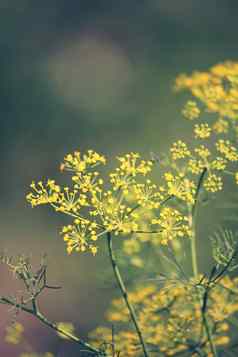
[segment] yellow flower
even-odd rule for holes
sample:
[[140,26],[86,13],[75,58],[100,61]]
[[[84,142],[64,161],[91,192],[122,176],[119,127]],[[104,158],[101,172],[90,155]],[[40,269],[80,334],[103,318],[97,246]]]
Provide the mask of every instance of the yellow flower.
[[187,167],[188,171],[196,175],[197,175],[201,174],[203,170],[206,166],[202,160],[200,159],[190,159],[188,162]]
[[174,175],[170,172],[164,173],[164,177],[166,181],[167,187],[167,191],[169,195],[174,196],[180,199],[189,203],[193,203],[194,201],[195,187],[195,183],[187,178],[182,174],[178,175]]
[[[187,352],[191,342],[191,336],[195,346],[201,342],[201,333],[203,326],[203,320],[201,317],[201,297],[202,287],[197,285],[202,276],[200,276],[195,280],[191,279],[185,282],[166,282],[163,287],[159,288],[158,285],[141,285],[128,294],[128,298],[138,312],[138,323],[143,334],[147,345],[158,346],[165,356],[173,356],[180,352]],[[236,279],[222,278],[220,283],[212,287],[207,302],[206,314],[213,332],[213,340],[216,346],[225,345],[229,342],[229,326],[227,322],[232,314],[238,311],[238,300],[236,294],[230,294],[230,290],[226,289],[225,286],[228,282],[231,290],[235,288],[237,284]],[[110,324],[117,322],[118,326],[114,338],[116,351],[120,351],[123,356],[141,357],[141,350],[138,338],[134,332],[129,328],[129,316],[122,299],[114,299],[107,314],[107,319]],[[107,351],[110,355],[111,337],[112,333],[110,328],[100,327],[90,334],[98,347],[103,340],[107,347]],[[208,356],[210,351],[210,344],[205,337],[201,348],[204,355]],[[229,312],[226,311],[226,306],[232,306],[233,310]]]
[[199,146],[194,149],[195,153],[199,154],[197,155],[199,156],[204,160],[206,161],[207,159],[211,154],[210,150],[205,146],[203,145],[201,145]]
[[49,204],[47,203],[53,204],[57,202],[59,198],[60,191],[61,191],[59,186],[55,184],[55,180],[48,180],[46,185],[43,184],[42,181],[38,182],[39,183],[35,184],[34,180],[31,185],[33,192],[29,193],[26,197],[27,201],[31,203],[32,207],[43,204]]
[[129,186],[135,183],[136,176],[146,176],[151,172],[153,164],[149,159],[148,161],[140,159],[140,155],[137,153],[130,153],[126,155],[117,158],[120,164],[115,171],[109,174],[110,180],[114,191],[121,190],[125,191],[123,193],[128,193]]
[[216,157],[210,164],[210,169],[221,171],[225,170],[225,169],[227,165],[227,160],[221,157]]
[[194,128],[195,138],[206,139],[210,137],[211,133],[211,129],[208,125],[207,123],[204,123],[200,124],[195,124]]
[[178,237],[189,236],[190,234],[189,228],[187,222],[187,217],[183,216],[178,210],[168,207],[164,207],[161,211],[159,218],[155,218],[151,221],[153,225],[158,225],[160,231],[158,235],[158,238],[156,236],[154,239],[158,239],[159,237],[159,242],[164,245],[166,245],[170,239],[171,240],[175,239]]
[[150,180],[146,180],[146,183],[143,184],[141,183],[134,184],[132,187],[132,194],[133,194],[136,201],[142,207],[146,207],[150,209],[154,208],[158,208],[160,205],[160,201],[164,200],[163,199],[163,196],[158,190],[157,186],[154,184],[152,184]]
[[153,164],[152,161],[139,160],[141,156],[137,153],[131,153],[121,157],[117,157],[120,163],[120,167],[119,168],[121,172],[123,172],[124,175],[135,176],[138,174],[144,175],[144,176],[148,174],[151,170]]
[[200,113],[200,109],[198,107],[196,102],[192,101],[188,101],[185,106],[183,110],[182,109],[182,113],[186,119],[193,120],[199,117]]
[[214,174],[209,174],[207,178],[204,183],[204,186],[207,191],[215,193],[213,192],[216,192],[222,190],[223,184],[221,177],[218,176]]
[[218,113],[221,118],[228,118],[233,120],[237,120],[238,110],[237,100],[238,98],[238,63],[229,61],[215,66],[206,72],[194,72],[191,76],[181,75],[176,79],[176,89],[179,90],[187,89],[191,92],[193,96],[201,101],[209,112]]
[[172,155],[173,160],[182,159],[191,155],[191,154],[187,146],[183,141],[179,140],[173,144],[170,150],[170,151]]
[[89,220],[85,220],[75,219],[73,224],[67,225],[69,226],[64,226],[61,232],[63,238],[67,245],[67,251],[70,255],[74,250],[78,252],[84,252],[88,250],[94,255],[97,253],[97,248],[94,243],[97,240],[98,236],[97,230],[98,228],[95,224],[90,222]]
[[100,164],[104,164],[107,162],[106,161],[105,157],[92,150],[88,150],[87,154],[81,155],[80,151],[76,151],[72,154],[69,154],[65,156],[64,162],[61,166],[61,170],[66,170],[77,173],[79,176],[91,167],[94,167]]
[[227,133],[229,128],[229,123],[228,121],[221,118],[219,118],[213,125],[213,127],[212,127],[214,131],[218,134]]
[[238,152],[236,148],[236,147],[233,146],[229,140],[225,140],[221,139],[222,140],[218,140],[216,144],[217,151],[224,155],[227,160],[232,161],[238,161]]

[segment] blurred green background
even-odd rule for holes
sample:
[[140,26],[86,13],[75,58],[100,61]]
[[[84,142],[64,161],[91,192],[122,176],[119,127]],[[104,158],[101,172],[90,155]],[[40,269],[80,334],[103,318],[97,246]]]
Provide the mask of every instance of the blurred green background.
[[[60,226],[65,222],[64,218],[54,214],[44,207],[33,210],[25,203],[25,195],[32,180],[44,177],[59,177],[58,168],[65,154],[76,149],[85,150],[91,148],[111,156],[133,150],[148,156],[150,152],[163,153],[175,138],[189,135],[189,129],[181,119],[180,110],[184,102],[185,95],[175,96],[172,90],[174,80],[177,74],[194,70],[206,70],[209,66],[227,59],[236,60],[238,55],[237,36],[238,1],[198,0],[94,1],[86,0],[71,1],[61,0],[0,0],[0,159],[1,163],[0,194],[1,250],[5,250],[10,254],[27,253],[37,263],[43,253],[47,253],[50,283],[62,285],[63,289],[59,292],[49,291],[41,301],[41,307],[53,321],[73,321],[80,336],[85,337],[89,331],[103,321],[103,315],[112,295],[117,293],[111,281],[110,268],[104,258],[78,255],[67,256],[64,244],[58,234]],[[36,351],[50,351],[61,357],[77,355],[77,348],[61,340],[57,336],[26,315],[20,314],[19,320],[24,322],[27,337]],[[3,342],[4,326],[12,320],[13,314],[0,305],[1,318],[0,327],[0,355],[16,357],[19,350]],[[8,274],[1,267],[1,293],[11,294],[14,285]]]

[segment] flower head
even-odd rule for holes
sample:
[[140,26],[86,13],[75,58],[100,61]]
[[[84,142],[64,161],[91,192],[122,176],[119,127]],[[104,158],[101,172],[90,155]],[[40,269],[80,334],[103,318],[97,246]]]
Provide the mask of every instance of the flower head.
[[187,157],[191,155],[191,154],[188,148],[186,143],[180,140],[179,140],[173,144],[170,150],[172,157],[173,160],[182,159]]
[[199,117],[200,113],[200,109],[198,107],[196,102],[192,101],[188,101],[185,106],[183,110],[182,109],[182,113],[186,119],[191,120],[193,120]]
[[194,128],[195,138],[204,139],[206,139],[210,137],[211,133],[211,129],[207,123],[204,123],[200,124],[195,124]]

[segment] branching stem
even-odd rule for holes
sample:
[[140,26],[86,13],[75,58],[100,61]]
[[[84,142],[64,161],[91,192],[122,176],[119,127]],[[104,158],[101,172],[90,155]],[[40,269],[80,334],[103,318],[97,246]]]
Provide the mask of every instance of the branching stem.
[[57,332],[63,335],[73,342],[77,343],[78,344],[86,350],[90,352],[96,356],[105,356],[107,355],[103,352],[95,348],[89,344],[78,337],[65,330],[61,328],[55,323],[49,320],[40,312],[35,303],[33,304],[33,308],[28,307],[21,303],[17,303],[13,300],[7,297],[4,297],[0,296],[0,303],[10,305],[21,310],[34,316],[44,324]]

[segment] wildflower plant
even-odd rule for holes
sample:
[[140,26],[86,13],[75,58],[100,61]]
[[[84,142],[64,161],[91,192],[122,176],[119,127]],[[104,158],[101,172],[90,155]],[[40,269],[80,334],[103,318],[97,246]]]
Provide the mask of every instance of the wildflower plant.
[[[213,67],[207,72],[196,72],[191,75],[181,75],[176,79],[175,90],[189,90],[192,96],[182,110],[182,114],[191,124],[192,144],[181,138],[171,144],[168,154],[159,164],[154,157],[147,159],[134,152],[116,157],[114,169],[105,176],[103,168],[109,160],[102,154],[89,149],[85,154],[79,151],[66,155],[59,169],[70,174],[72,184],[63,187],[51,179],[31,183],[31,190],[26,197],[31,206],[48,205],[56,212],[69,216],[69,223],[61,228],[61,233],[68,254],[79,253],[102,254],[102,245],[106,245],[112,268],[121,296],[113,301],[106,314],[106,319],[110,327],[99,327],[90,334],[91,342],[87,343],[74,335],[74,327],[70,324],[50,322],[40,311],[37,302],[39,295],[46,289],[58,289],[49,285],[46,278],[46,265],[42,264],[37,274],[33,272],[31,265],[26,259],[21,258],[15,263],[6,257],[1,258],[15,273],[25,286],[28,297],[19,302],[7,297],[1,297],[0,301],[33,315],[46,325],[57,331],[59,335],[79,344],[82,353],[98,356],[130,356],[134,357],[165,356],[223,356],[225,351],[236,348],[231,327],[236,321],[235,315],[238,311],[238,279],[232,274],[237,267],[237,234],[223,226],[210,235],[211,244],[210,250],[213,261],[209,271],[204,273],[198,261],[198,253],[202,243],[197,231],[199,210],[203,208],[203,198],[219,200],[221,192],[226,190],[226,177],[232,178],[234,185],[238,184],[238,148],[237,144],[238,126],[238,63],[226,62]],[[150,259],[158,270],[153,282],[149,279],[134,285],[129,292],[125,285],[114,249],[114,243],[119,243],[127,264],[147,273],[145,260],[143,254],[146,247],[152,247]],[[159,259],[167,259],[174,271],[161,272]],[[204,111],[212,117],[207,122],[202,121]],[[185,256],[180,254],[187,246],[190,250]],[[22,331],[18,329],[11,341]]]

